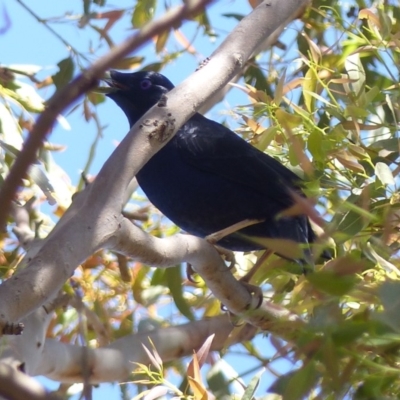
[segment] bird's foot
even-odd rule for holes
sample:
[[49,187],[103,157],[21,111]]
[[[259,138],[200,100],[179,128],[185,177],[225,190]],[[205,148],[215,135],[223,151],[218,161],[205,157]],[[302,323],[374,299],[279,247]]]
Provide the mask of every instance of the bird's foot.
[[[250,284],[246,282],[238,281],[246,288],[250,294],[252,299],[251,303],[247,305],[247,309],[250,310],[255,310],[259,308],[262,305],[263,301],[263,293],[260,287]],[[221,303],[221,310],[224,311],[229,311],[225,305]]]
[[188,280],[189,281],[193,283],[198,283],[193,277],[193,276],[195,272],[191,264],[187,263],[186,266],[186,276]]
[[217,251],[225,260],[225,261],[229,263],[228,268],[230,270],[234,267],[236,262],[234,252],[230,250],[224,248],[220,246],[214,244],[214,246]]
[[255,224],[260,223],[264,221],[264,219],[246,219],[242,221],[241,221],[221,230],[206,236],[206,239],[209,243],[214,244],[216,243],[225,237],[238,231],[242,229]]
[[252,297],[252,302],[248,305],[248,309],[250,310],[254,310],[259,308],[262,304],[264,299],[263,297],[263,293],[260,287],[243,281],[240,281],[245,287],[248,290]]
[[249,305],[249,309],[258,309],[261,305],[263,301],[263,293],[260,287],[249,283],[255,274],[259,269],[264,262],[273,252],[270,250],[266,250],[261,256],[250,270],[239,280],[248,290],[252,296],[253,302]]

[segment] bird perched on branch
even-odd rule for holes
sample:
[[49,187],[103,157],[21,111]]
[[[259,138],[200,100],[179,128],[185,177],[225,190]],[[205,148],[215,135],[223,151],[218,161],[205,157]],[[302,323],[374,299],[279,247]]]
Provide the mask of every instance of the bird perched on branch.
[[[300,178],[276,160],[252,146],[226,127],[199,114],[195,113],[178,131],[172,139],[144,165],[137,175],[137,179],[142,189],[153,204],[180,228],[195,236],[206,237],[220,231],[224,232],[217,244],[228,249],[236,251],[248,251],[269,248],[268,239],[288,239],[304,245],[304,253],[299,257],[289,257],[303,262],[309,258],[308,244],[314,242],[315,236],[307,215],[279,216],[284,211],[295,204],[293,193],[303,197]],[[142,71],[133,73],[122,73],[111,70],[109,79],[105,79],[112,90],[106,95],[114,100],[127,116],[130,126],[134,125],[149,109],[165,97],[174,86],[165,76],[155,72]]]

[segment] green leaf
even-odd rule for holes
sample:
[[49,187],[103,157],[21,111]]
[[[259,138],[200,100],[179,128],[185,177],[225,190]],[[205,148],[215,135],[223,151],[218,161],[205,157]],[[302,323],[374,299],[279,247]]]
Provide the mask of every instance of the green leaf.
[[259,385],[261,374],[265,372],[263,371],[261,371],[261,372],[257,374],[252,378],[243,395],[241,399],[242,400],[250,400],[254,399],[254,395]]
[[152,276],[150,284],[153,286],[154,285],[164,285],[166,286],[167,282],[166,284],[165,272],[169,269],[157,268],[156,268]]
[[384,185],[394,185],[395,183],[393,175],[388,165],[382,162],[377,162],[375,166],[375,174]]
[[156,7],[156,0],[138,0],[137,4],[133,13],[131,21],[133,28],[139,28],[143,27],[146,23],[152,19],[154,15]]
[[381,318],[386,324],[394,329],[398,332],[400,332],[400,315],[399,311],[400,303],[400,281],[392,281],[388,280],[381,285],[378,291],[378,295],[381,302],[384,308],[383,314],[379,314],[383,317]]
[[179,265],[174,267],[166,269],[165,274],[167,280],[167,284],[170,291],[173,297],[175,304],[180,312],[187,318],[190,320],[194,320],[195,319],[189,306],[183,295],[183,290],[181,270],[181,266]]
[[5,144],[11,146],[11,149],[17,150],[22,148],[23,140],[21,130],[16,119],[7,107],[0,101],[0,136],[3,140]]
[[211,367],[206,376],[207,382],[210,389],[217,398],[224,398],[231,395],[229,387],[229,381],[221,366],[221,362],[217,362]]
[[170,31],[168,30],[163,32],[157,36],[155,50],[156,48],[156,53],[158,54],[164,50],[165,46],[166,43],[170,34]]
[[164,64],[160,62],[155,62],[157,63],[152,63],[147,65],[142,68],[143,71],[149,71],[160,72],[161,70],[164,66]]
[[353,82],[350,84],[344,84],[345,91],[349,94],[353,92],[358,98],[363,92],[365,84],[366,75],[362,64],[360,60],[360,53],[355,53],[348,56],[345,61],[345,68],[349,77]]
[[57,89],[61,88],[70,82],[73,76],[75,66],[73,61],[71,57],[62,60],[57,64],[59,68],[59,70],[56,74],[52,76],[52,79]]
[[122,59],[116,60],[113,64],[113,68],[118,69],[132,69],[139,68],[144,60],[146,58],[138,56],[133,56],[131,57],[126,57]]
[[51,183],[48,175],[45,171],[43,167],[42,167],[37,164],[32,164],[28,170],[27,174],[34,183],[42,190],[46,197],[50,205],[56,204],[56,200],[54,196],[55,191]]
[[337,230],[341,233],[343,233],[350,237],[354,236],[362,230],[367,223],[363,217],[356,211],[352,210],[347,212],[339,223]]
[[336,296],[341,296],[349,292],[353,288],[357,281],[355,277],[351,275],[339,275],[332,271],[323,270],[318,272],[308,274],[307,278],[312,285],[318,289],[322,291],[330,294]]
[[317,82],[317,80],[315,72],[313,69],[309,68],[306,74],[302,83],[303,89],[303,93],[305,104],[307,108],[307,109],[310,113],[314,111],[315,105],[315,97],[310,94],[315,93]]
[[8,154],[14,159],[20,154],[20,150],[15,147],[14,146],[7,143],[2,140],[0,140],[0,147],[4,149],[6,152]]
[[280,255],[289,259],[300,259],[304,258],[304,250],[300,244],[292,240],[286,239],[264,238],[255,237],[251,237],[244,235],[240,233],[237,233],[238,236],[246,237],[246,239],[252,242],[263,246],[267,248]]
[[333,343],[337,346],[346,346],[350,344],[356,340],[364,335],[368,330],[372,324],[368,322],[358,321],[343,321],[332,334]]
[[320,161],[324,162],[326,159],[326,155],[323,149],[323,144],[324,136],[319,130],[315,129],[313,129],[310,133],[308,138],[307,145],[308,149],[312,155],[314,160],[316,161]]
[[367,104],[367,105],[372,103],[373,100],[381,93],[381,89],[377,86],[373,86],[369,91],[365,93],[365,100]]
[[151,286],[146,288],[141,291],[141,295],[140,304],[144,305],[145,307],[149,307],[149,306],[157,303],[160,297],[167,294],[167,290],[164,286],[158,285],[160,286]]
[[268,390],[268,392],[282,395],[284,400],[299,400],[303,399],[316,383],[318,379],[319,374],[315,364],[313,361],[309,361],[306,365],[296,371],[290,372],[284,375],[280,376]]
[[376,141],[370,145],[371,150],[372,149],[383,149],[388,151],[399,152],[400,150],[400,142],[398,138],[391,138],[389,139],[385,139]]
[[262,71],[255,62],[251,64],[250,63],[249,67],[245,70],[244,77],[245,82],[255,87],[256,89],[265,91],[269,96],[273,97],[273,94],[265,76]]
[[95,92],[97,91],[92,91],[87,94],[87,96],[89,100],[93,105],[97,105],[103,103],[105,100],[105,96],[101,93]]
[[381,375],[374,375],[370,376],[366,375],[365,377],[358,387],[352,398],[355,400],[361,400],[372,399],[370,400],[379,399],[390,399],[385,394],[392,383],[396,382],[396,376],[392,375],[383,376]]
[[198,22],[199,26],[203,27],[206,35],[210,36],[211,37],[215,37],[217,36],[214,30],[212,29],[209,18],[206,12],[204,11],[194,17],[193,20]]
[[282,75],[279,79],[277,83],[275,91],[275,95],[273,99],[273,101],[276,105],[280,105],[283,97],[283,94],[286,77],[286,70],[284,70]]
[[36,65],[32,64],[10,64],[12,65],[7,65],[7,69],[14,73],[29,76],[35,75],[36,74],[44,68],[41,66]]

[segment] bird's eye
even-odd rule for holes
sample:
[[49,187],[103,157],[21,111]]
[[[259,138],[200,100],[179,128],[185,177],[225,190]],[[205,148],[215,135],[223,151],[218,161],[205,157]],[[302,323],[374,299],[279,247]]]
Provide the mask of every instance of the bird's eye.
[[151,87],[152,83],[150,79],[143,79],[140,83],[140,87],[145,90]]

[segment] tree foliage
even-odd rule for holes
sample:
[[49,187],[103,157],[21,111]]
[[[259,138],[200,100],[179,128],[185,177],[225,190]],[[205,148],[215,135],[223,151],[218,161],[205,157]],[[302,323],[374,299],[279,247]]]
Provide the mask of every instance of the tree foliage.
[[[398,129],[399,101],[400,8],[397,2],[350,1],[345,3],[316,0],[279,37],[273,45],[263,49],[247,62],[233,89],[247,94],[248,102],[231,110],[238,124],[226,117],[226,123],[255,146],[271,155],[303,177],[309,201],[298,203],[297,208],[308,214],[322,232],[314,254],[328,246],[333,256],[332,260],[317,262],[315,271],[304,275],[299,266],[274,255],[267,258],[250,282],[261,287],[268,301],[298,317],[294,320],[284,318],[271,321],[270,329],[235,347],[230,346],[244,329],[239,323],[220,350],[222,358],[237,348],[245,354],[250,365],[243,393],[228,384],[234,373],[223,373],[215,357],[209,356],[210,340],[188,361],[177,357],[165,364],[156,346],[145,348],[151,364],[132,365],[132,381],[137,383],[138,392],[163,395],[168,392],[183,398],[233,398],[266,398],[265,389],[282,399],[398,399],[400,388],[398,375],[400,318],[397,307],[400,290],[398,174],[400,170]],[[182,264],[166,269],[157,269],[108,250],[99,250],[80,265],[62,290],[68,296],[67,307],[55,307],[46,335],[69,344],[79,342],[92,347],[100,346],[130,334],[218,316],[222,312],[218,301],[199,276],[194,283],[187,279]],[[36,117],[46,106],[43,93],[62,88],[98,54],[114,46],[113,27],[140,29],[164,10],[160,2],[139,0],[130,9],[120,9],[101,1],[84,1],[79,19],[71,19],[68,14],[55,20],[44,20],[37,16],[36,21],[49,29],[49,35],[58,35],[55,22],[65,22],[95,35],[94,45],[86,51],[62,36],[59,40],[70,47],[70,55],[58,62],[58,71],[50,76],[33,65],[1,65],[0,70],[0,181],[7,176]],[[0,279],[4,281],[24,266],[23,256],[43,240],[67,209],[75,192],[83,189],[84,179],[72,185],[52,155],[63,148],[46,141],[24,181],[6,231],[2,236]],[[150,69],[162,72],[169,64],[178,67],[183,56],[199,56],[203,44],[225,35],[212,22],[212,13],[219,13],[218,4],[193,19],[194,40],[178,25],[153,37],[154,57],[150,61],[138,53],[117,61],[113,67],[119,69]],[[169,237],[179,230],[169,222],[137,191],[129,198],[124,213],[144,230],[157,237]],[[99,105],[106,100],[100,92],[90,91],[69,112],[81,114],[88,124],[95,124],[98,133],[82,169],[88,175],[103,128],[104,117],[99,115]],[[232,273],[238,278],[243,277],[259,257],[261,253],[237,255],[237,264]],[[222,19],[240,21],[245,15],[226,12]],[[281,371],[276,366],[280,360],[287,360],[292,366]],[[272,384],[256,392],[257,386],[267,376]],[[47,201],[53,206],[45,212],[39,210],[39,205]],[[180,378],[171,384],[169,371],[177,371]],[[211,367],[206,375],[199,372],[206,360]],[[268,371],[260,376],[252,371],[263,367]],[[59,123],[68,124],[68,117],[59,116]],[[277,242],[276,250],[287,244]]]

